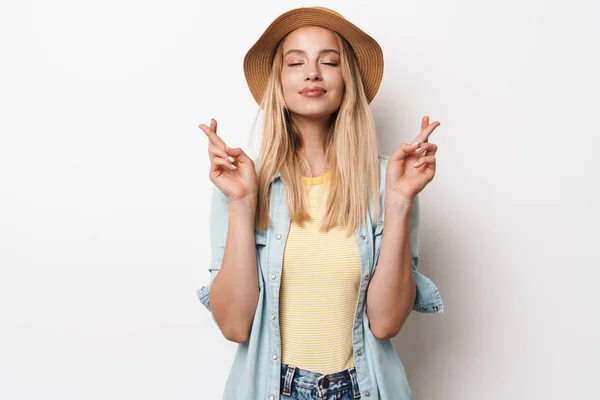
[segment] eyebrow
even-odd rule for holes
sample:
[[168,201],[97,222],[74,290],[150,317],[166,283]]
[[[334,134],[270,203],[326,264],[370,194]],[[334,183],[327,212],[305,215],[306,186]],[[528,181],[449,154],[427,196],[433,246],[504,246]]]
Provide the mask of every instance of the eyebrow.
[[[296,53],[305,54],[307,53],[303,50],[297,49],[289,49],[284,55],[284,57],[291,53]],[[335,53],[339,55],[339,53],[337,50],[333,49],[324,49],[320,51],[319,50],[319,54],[328,53]]]

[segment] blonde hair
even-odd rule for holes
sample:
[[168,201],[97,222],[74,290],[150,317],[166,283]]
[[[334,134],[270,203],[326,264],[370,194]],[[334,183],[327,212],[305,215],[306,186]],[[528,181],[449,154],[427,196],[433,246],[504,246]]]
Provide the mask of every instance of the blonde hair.
[[[331,126],[324,140],[326,162],[332,172],[325,214],[320,230],[326,232],[335,227],[346,227],[349,236],[367,216],[369,200],[373,203],[375,220],[380,218],[379,187],[379,162],[375,126],[352,47],[340,35],[334,32],[340,49],[341,67],[345,88],[341,106],[331,117]],[[292,122],[284,101],[280,77],[283,61],[283,45],[285,38],[279,42],[275,53],[270,76],[260,106],[264,113],[262,137],[257,170],[258,187],[256,221],[256,230],[267,229],[271,224],[269,216],[269,186],[276,171],[280,172],[286,195],[286,201],[291,219],[300,225],[313,219],[308,213],[301,165],[303,161],[310,172],[308,164],[300,154],[303,144],[302,136]]]

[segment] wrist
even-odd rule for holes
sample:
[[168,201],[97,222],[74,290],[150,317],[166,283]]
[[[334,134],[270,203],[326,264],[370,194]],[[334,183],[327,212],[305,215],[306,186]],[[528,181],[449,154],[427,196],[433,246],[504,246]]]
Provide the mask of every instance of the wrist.
[[250,213],[255,214],[256,210],[257,202],[257,197],[254,193],[254,195],[248,195],[239,199],[229,201],[228,208],[229,212],[237,214],[242,213],[246,214]]
[[384,198],[384,202],[386,209],[387,207],[402,208],[412,208],[414,199],[414,197],[409,197],[394,191],[390,191],[386,190]]

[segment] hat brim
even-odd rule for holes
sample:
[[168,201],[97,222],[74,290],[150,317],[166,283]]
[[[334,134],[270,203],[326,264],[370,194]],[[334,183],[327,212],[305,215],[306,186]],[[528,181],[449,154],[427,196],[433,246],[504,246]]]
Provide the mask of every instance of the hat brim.
[[246,80],[251,93],[257,103],[261,103],[272,67],[272,62],[276,47],[280,40],[295,29],[311,25],[324,27],[339,33],[350,45],[355,53],[366,96],[369,104],[377,93],[383,76],[384,62],[382,49],[374,39],[342,16],[326,9],[309,7],[293,9],[282,14],[273,21],[246,54],[244,60],[244,71]]

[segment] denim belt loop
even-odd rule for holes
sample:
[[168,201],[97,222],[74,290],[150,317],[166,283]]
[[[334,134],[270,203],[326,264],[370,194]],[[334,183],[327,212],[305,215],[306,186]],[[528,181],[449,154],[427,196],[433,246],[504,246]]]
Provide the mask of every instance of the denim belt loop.
[[353,397],[355,398],[359,398],[361,397],[358,383],[357,374],[355,368],[356,367],[349,368],[349,372],[352,384]]
[[284,395],[289,396],[291,395],[293,376],[295,372],[296,368],[295,366],[288,365],[284,382],[284,386],[282,392]]

